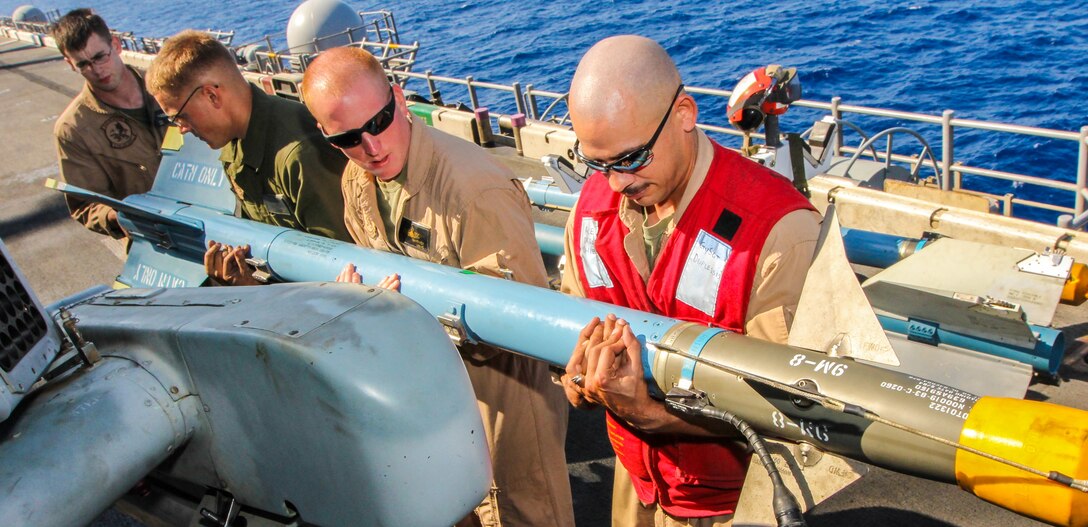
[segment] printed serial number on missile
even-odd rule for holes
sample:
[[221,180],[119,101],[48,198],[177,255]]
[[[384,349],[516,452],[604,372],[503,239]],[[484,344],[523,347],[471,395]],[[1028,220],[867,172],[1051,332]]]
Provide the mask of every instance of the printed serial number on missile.
[[809,437],[825,443],[830,441],[829,429],[828,425],[821,423],[803,419],[799,419],[795,422],[779,412],[776,411],[771,414],[772,423],[780,429],[797,429],[801,436]]
[[803,354],[795,354],[789,362],[789,366],[796,367],[811,366],[813,371],[817,373],[838,377],[843,375],[847,370],[849,366],[846,364],[823,359],[818,361],[812,360]]

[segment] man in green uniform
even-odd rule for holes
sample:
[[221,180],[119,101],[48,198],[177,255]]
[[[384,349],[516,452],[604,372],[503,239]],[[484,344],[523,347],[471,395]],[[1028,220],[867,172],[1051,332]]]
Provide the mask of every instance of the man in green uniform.
[[[66,62],[86,79],[82,92],[76,96],[56,122],[54,130],[62,181],[118,199],[150,190],[161,159],[160,147],[167,122],[157,103],[145,90],[143,80],[137,72],[122,62],[120,42],[113,36],[102,18],[89,9],[76,9],[63,16],[53,28],[52,34]],[[66,197],[71,216],[91,230],[117,238],[124,236],[115,211],[107,205]]]
[[[169,38],[148,71],[148,89],[182,132],[191,132],[214,149],[221,149],[220,159],[239,202],[241,217],[345,241],[351,241],[343,221],[343,202],[340,190],[340,177],[347,159],[322,139],[313,118],[301,104],[269,95],[247,82],[241,74],[231,51],[207,33],[189,30]],[[216,269],[209,268],[209,276],[230,282],[239,276],[217,276]],[[210,241],[209,254],[218,253],[224,246]],[[246,248],[225,248],[238,253]]]
[[[372,55],[358,48],[339,48],[323,52],[307,69],[302,87],[303,99],[320,124],[327,140],[352,159],[344,173],[345,222],[357,245],[540,286],[546,285],[546,276],[535,237],[527,196],[516,177],[478,146],[430,128],[420,122],[412,122],[400,86],[390,84],[380,64]],[[561,390],[552,382],[545,363],[489,347],[463,345],[460,351],[478,400],[494,468],[494,491],[477,509],[477,521],[486,526],[509,525],[528,526],[573,526],[572,503],[564,451],[567,412]],[[350,265],[340,278],[360,282],[359,274]]]

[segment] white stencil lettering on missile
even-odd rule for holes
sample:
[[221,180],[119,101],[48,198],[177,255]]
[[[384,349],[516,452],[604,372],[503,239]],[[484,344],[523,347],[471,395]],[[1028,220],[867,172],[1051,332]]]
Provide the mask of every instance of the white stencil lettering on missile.
[[911,377],[917,383],[912,387],[905,386],[889,382],[881,382],[880,387],[889,390],[920,398],[929,401],[928,409],[940,413],[946,414],[965,420],[969,412],[969,408],[979,399],[976,395],[966,392],[928,380]]
[[223,185],[225,176],[222,167],[216,166],[204,165],[180,161],[173,166],[170,175],[171,179],[183,182],[217,188]]
[[846,364],[828,360],[813,361],[803,354],[795,354],[789,362],[789,365],[794,367],[805,366],[812,366],[812,370],[816,373],[838,377],[843,375],[847,371],[849,366]]
[[825,424],[803,419],[799,419],[795,422],[779,412],[776,411],[771,414],[772,423],[777,427],[784,430],[791,429],[795,429],[799,432],[801,436],[812,438],[825,443],[830,442],[829,427]]
[[188,283],[187,280],[168,272],[143,264],[138,264],[134,276],[135,280],[140,284],[149,287],[162,287],[166,288],[187,287]]

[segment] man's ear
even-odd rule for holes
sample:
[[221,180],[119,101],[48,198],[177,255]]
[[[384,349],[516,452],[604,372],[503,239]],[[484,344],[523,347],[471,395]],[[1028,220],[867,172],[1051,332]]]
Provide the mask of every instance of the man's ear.
[[209,84],[202,85],[202,91],[207,89],[207,96],[215,109],[220,110],[224,105],[222,96],[220,92],[221,85]]
[[683,126],[684,132],[689,132],[695,129],[697,123],[698,113],[698,108],[694,99],[688,93],[683,93],[680,98],[676,112]]

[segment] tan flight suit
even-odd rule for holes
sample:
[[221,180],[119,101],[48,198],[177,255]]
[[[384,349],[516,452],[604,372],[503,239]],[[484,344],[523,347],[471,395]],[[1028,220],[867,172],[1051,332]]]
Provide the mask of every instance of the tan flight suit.
[[[166,128],[166,122],[157,103],[145,90],[143,80],[137,72],[130,68],[140,85],[143,96],[146,119],[135,119],[99,101],[90,90],[90,85],[85,83],[82,92],[74,98],[55,123],[54,133],[60,168],[60,178],[67,183],[117,199],[150,191],[161,159],[161,144]],[[71,216],[91,230],[117,238],[124,237],[123,232],[110,226],[106,219],[112,208],[106,205],[65,197]]]
[[[746,317],[745,331],[750,336],[777,343],[786,343],[808,269],[811,264],[820,228],[821,217],[815,211],[799,210],[785,215],[769,232],[758,261]],[[625,468],[617,461],[614,485],[612,523],[616,527],[719,527],[731,525],[732,516],[690,519],[672,518],[656,505],[646,506],[640,503]],[[640,206],[623,197],[620,207],[620,219],[630,231],[624,241],[628,258],[634,263],[645,281],[650,273],[642,232],[644,215]],[[691,200],[705,180],[713,158],[713,147],[703,131],[698,131],[698,152],[692,176],[661,240],[662,245],[675,228]],[[567,265],[564,269],[561,288],[564,293],[585,297],[576,265]],[[566,262],[573,262],[572,213],[566,227],[565,244]]]
[[243,218],[302,231],[343,241],[351,241],[343,222],[343,206],[340,180],[347,158],[323,139],[312,116],[301,103],[268,95],[254,86],[250,86],[253,97],[250,121],[244,138],[233,140],[221,149],[220,156],[224,170],[239,201]]
[[[389,241],[377,204],[375,179],[354,163],[349,163],[343,178],[346,225],[358,245],[495,276],[507,275],[517,281],[543,287],[547,279],[534,233],[527,195],[515,177],[479,147],[416,122],[412,125],[406,178],[398,206],[392,207],[399,239]],[[573,526],[574,520],[564,447],[567,423],[567,404],[561,388],[553,383],[545,363],[492,348],[463,346],[461,353],[477,397],[492,458],[501,523],[510,526]],[[496,525],[490,497],[477,510],[484,526]],[[363,280],[375,282],[382,277],[367,276],[362,268]]]

